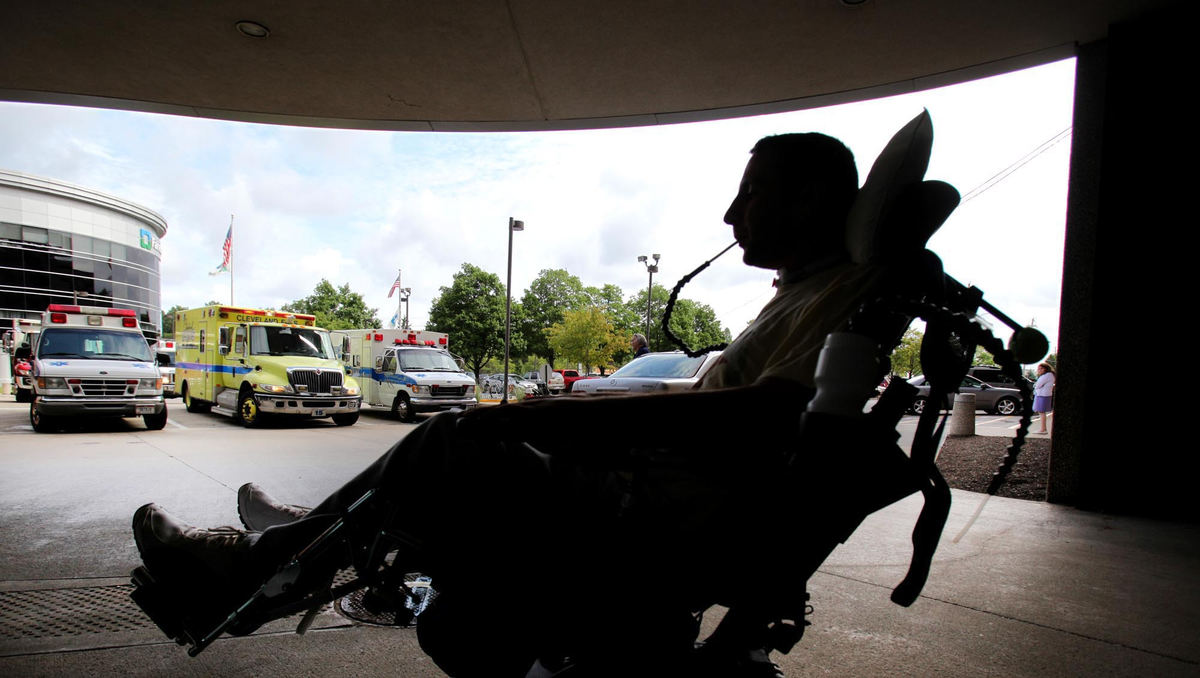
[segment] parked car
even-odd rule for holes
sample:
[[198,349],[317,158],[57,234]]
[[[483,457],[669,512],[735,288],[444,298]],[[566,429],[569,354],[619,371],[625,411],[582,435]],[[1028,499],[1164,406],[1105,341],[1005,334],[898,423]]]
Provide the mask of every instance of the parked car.
[[[519,400],[537,396],[537,386],[534,382],[521,378],[515,374],[510,374],[507,381],[510,397]],[[498,400],[504,383],[504,373],[496,373],[482,376],[480,384],[481,393],[486,397],[489,393]]]
[[522,379],[533,382],[537,388],[538,395],[549,395],[549,386],[538,371],[530,371],[520,375]]
[[[1016,381],[1008,375],[1003,373],[1000,367],[992,365],[986,366],[981,365],[969,368],[967,374],[976,378],[990,385],[1009,388],[1018,388]],[[1029,383],[1028,379],[1024,380]]]
[[684,390],[693,387],[721,355],[718,350],[692,359],[679,351],[647,354],[630,362],[606,377],[574,382],[572,393],[585,395],[622,394],[627,395]]
[[[508,378],[509,383],[515,383],[526,392],[526,397],[531,397],[543,394],[540,385],[534,380],[515,373],[509,373]],[[503,372],[494,376],[498,379],[503,379]]]
[[579,371],[574,369],[558,369],[553,371],[560,375],[564,382],[565,392],[572,392],[574,385],[579,381],[591,379],[591,377],[579,373]]
[[[972,376],[964,376],[958,390],[959,393],[974,393],[976,398],[976,408],[1002,415],[1009,415],[1019,413],[1021,406],[1020,392],[1016,389],[990,385]],[[930,388],[923,374],[907,381],[918,388],[918,394],[914,400],[912,411],[917,414],[922,413],[927,404],[930,392]],[[952,409],[954,394],[949,394],[941,409]]]

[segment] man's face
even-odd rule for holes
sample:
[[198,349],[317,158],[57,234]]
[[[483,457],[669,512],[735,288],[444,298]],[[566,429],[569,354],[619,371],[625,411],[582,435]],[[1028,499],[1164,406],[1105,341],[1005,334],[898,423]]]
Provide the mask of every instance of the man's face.
[[771,269],[783,268],[791,264],[798,254],[802,225],[797,221],[796,192],[785,188],[769,158],[755,153],[748,162],[737,194],[724,216],[724,222],[732,226],[735,238],[744,251],[742,260],[748,265]]

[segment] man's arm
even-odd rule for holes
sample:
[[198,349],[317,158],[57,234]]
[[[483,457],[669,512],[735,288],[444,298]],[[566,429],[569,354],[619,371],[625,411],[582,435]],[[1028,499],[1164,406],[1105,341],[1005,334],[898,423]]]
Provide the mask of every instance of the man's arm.
[[531,442],[575,440],[587,436],[604,444],[626,444],[647,447],[671,445],[703,444],[711,439],[714,426],[753,429],[794,427],[813,391],[799,383],[780,379],[767,379],[748,386],[713,390],[697,390],[657,395],[585,397],[567,396],[477,409],[462,416],[460,422],[463,432],[474,437]]

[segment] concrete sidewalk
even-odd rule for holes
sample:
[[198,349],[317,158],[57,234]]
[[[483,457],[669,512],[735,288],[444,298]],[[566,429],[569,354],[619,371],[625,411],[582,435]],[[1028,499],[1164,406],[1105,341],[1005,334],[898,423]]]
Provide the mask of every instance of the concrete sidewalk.
[[[950,520],[923,596],[912,608],[899,608],[888,601],[889,589],[901,580],[908,565],[910,532],[921,502],[914,497],[871,517],[847,544],[837,550],[809,584],[815,611],[807,635],[790,655],[777,658],[788,676],[1200,676],[1200,527],[1101,515],[1041,503],[992,498],[973,527],[957,544],[952,540],[982,499],[982,495],[956,491]],[[182,648],[163,641],[154,629],[138,625],[137,609],[130,611],[124,582],[81,580],[46,593],[56,597],[63,588],[114,594],[96,609],[61,610],[67,620],[48,623],[37,609],[21,620],[0,624],[0,676],[207,676],[442,675],[418,649],[414,631],[357,626],[331,612],[321,616],[317,630],[302,638],[288,633],[280,622],[249,638],[223,638],[197,658],[188,658]],[[0,600],[53,607],[28,597],[37,594],[11,582],[0,591]],[[66,629],[87,614],[97,615],[95,630],[83,633]]]

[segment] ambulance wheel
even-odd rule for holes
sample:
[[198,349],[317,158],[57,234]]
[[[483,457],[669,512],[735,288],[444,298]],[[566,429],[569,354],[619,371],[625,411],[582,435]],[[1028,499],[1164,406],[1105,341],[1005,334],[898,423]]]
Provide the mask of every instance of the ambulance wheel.
[[162,430],[167,423],[168,415],[165,405],[162,412],[158,414],[147,414],[142,417],[145,425],[148,430]]
[[210,411],[210,405],[204,403],[192,397],[189,390],[185,384],[183,388],[183,392],[182,396],[185,404],[186,411],[192,413],[204,413]]
[[337,426],[350,426],[356,423],[359,417],[359,412],[352,412],[354,413],[335,414],[330,417]]
[[58,422],[57,418],[49,415],[44,415],[37,410],[36,405],[31,405],[30,412],[30,420],[34,430],[39,433],[49,433],[57,431],[58,427]]
[[397,395],[392,406],[392,412],[400,421],[409,423],[415,420],[415,416],[408,396],[402,393]]
[[239,395],[237,414],[238,421],[247,428],[257,427],[261,424],[263,415],[260,410],[252,394],[249,390],[245,390]]

